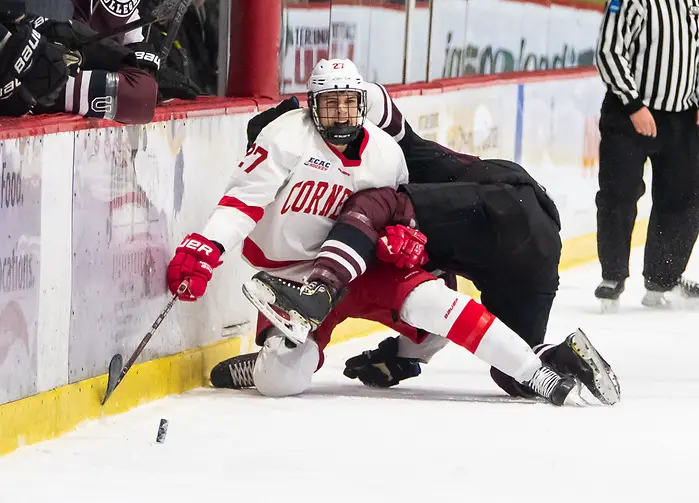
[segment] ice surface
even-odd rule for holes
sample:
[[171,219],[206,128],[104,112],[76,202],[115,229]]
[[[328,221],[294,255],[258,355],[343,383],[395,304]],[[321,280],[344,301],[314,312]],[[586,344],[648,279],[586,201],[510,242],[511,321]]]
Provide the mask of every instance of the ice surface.
[[[548,341],[558,342],[580,325],[616,370],[622,387],[622,402],[613,408],[569,409],[507,398],[489,379],[486,366],[457,346],[449,346],[424,367],[423,375],[390,390],[372,390],[341,376],[344,359],[374,346],[387,334],[379,334],[329,348],[326,366],[316,375],[314,387],[302,397],[266,399],[251,391],[242,392],[201,389],[146,405],[128,413],[86,423],[62,438],[21,449],[0,459],[0,502],[43,503],[80,502],[310,502],[425,502],[429,501],[494,502],[699,502],[695,479],[699,473],[699,312],[657,312],[641,307],[640,251],[634,252],[631,278],[619,314],[600,315],[592,293],[600,277],[597,264],[566,272],[549,327]],[[157,445],[155,440],[160,417],[170,420],[166,443]],[[689,276],[699,279],[699,260],[694,259]]]

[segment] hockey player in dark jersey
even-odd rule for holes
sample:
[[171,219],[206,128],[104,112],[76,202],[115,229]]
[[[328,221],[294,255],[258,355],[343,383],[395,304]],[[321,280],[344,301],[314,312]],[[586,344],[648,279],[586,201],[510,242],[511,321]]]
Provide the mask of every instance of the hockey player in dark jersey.
[[157,97],[157,86],[154,76],[159,68],[159,58],[148,44],[144,44],[141,29],[131,31],[117,37],[87,44],[86,40],[102,31],[118,27],[129,21],[138,19],[138,1],[121,2],[116,0],[110,2],[95,0],[74,0],[75,16],[71,22],[61,22],[42,17],[13,12],[0,13],[0,20],[12,33],[30,28],[39,33],[44,41],[61,50],[70,72],[64,87],[51,102],[22,99],[22,94],[18,93],[0,104],[0,115],[20,116],[30,112],[34,114],[65,112],[77,114],[92,118],[103,118],[125,123],[147,123],[153,118]]
[[[362,273],[357,263],[369,264],[374,255],[379,232],[390,224],[400,224],[390,228],[391,248],[383,247],[384,258],[420,265],[420,252],[426,244],[431,260],[427,267],[470,278],[481,291],[483,305],[533,347],[543,342],[550,309],[558,284],[558,267],[561,245],[559,236],[560,224],[555,206],[543,189],[517,164],[501,160],[484,160],[451,151],[414,133],[381,86],[375,86],[385,96],[383,112],[373,119],[396,139],[404,151],[412,180],[397,192],[390,189],[374,189],[357,193],[348,200],[318,259],[308,284],[302,289],[278,281],[268,274],[257,275],[253,280],[274,292],[277,302],[274,307],[283,311],[294,311],[306,318],[312,328],[330,331],[344,319],[341,308],[331,312],[348,281]],[[365,353],[347,361],[346,376],[359,378],[367,385],[389,386],[420,373],[419,363],[428,361],[431,355],[446,344],[446,339],[422,334],[423,344],[415,345],[406,338],[385,340],[376,351]],[[577,331],[559,346],[548,346],[542,359],[562,372],[574,374],[596,394],[607,393],[607,404],[619,399],[616,379],[582,332]],[[500,387],[514,396],[531,396],[532,392],[493,367],[491,374]],[[251,120],[248,130],[250,138],[279,113],[296,106],[288,99],[275,110],[269,110]],[[223,373],[235,358],[219,365],[212,373],[212,384],[229,384],[231,372]],[[428,237],[408,226],[416,224]],[[577,354],[585,347],[586,355]]]

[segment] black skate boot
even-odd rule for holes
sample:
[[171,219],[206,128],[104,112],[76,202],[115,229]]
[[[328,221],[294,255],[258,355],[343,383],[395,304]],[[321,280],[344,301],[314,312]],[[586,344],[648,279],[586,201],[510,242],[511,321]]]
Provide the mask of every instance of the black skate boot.
[[490,373],[491,377],[498,386],[509,395],[513,397],[531,399],[539,395],[525,385],[518,382],[516,380],[494,367],[490,367]]
[[616,375],[609,364],[602,357],[581,329],[577,329],[574,333],[568,336],[565,341],[557,345],[545,345],[535,349],[543,363],[548,365],[561,374],[573,376],[577,379],[601,402],[606,405],[614,405],[620,401],[620,386]]
[[686,308],[695,309],[699,307],[699,283],[681,277],[676,284],[676,285],[670,288],[664,288],[653,282],[645,280],[646,294],[642,300],[642,304],[647,307],[656,308]]
[[243,291],[250,302],[294,343],[299,344],[304,342],[309,332],[314,331],[328,315],[336,303],[341,299],[341,295],[333,295],[330,288],[318,281],[312,281],[304,285],[293,283],[271,275],[265,272],[259,272],[248,282],[243,285]]
[[405,358],[397,356],[398,348],[398,337],[389,337],[381,342],[376,350],[366,350],[361,354],[348,359],[345,364],[344,375],[351,379],[357,378],[366,386],[386,388],[396,385],[403,380],[420,375],[421,371],[419,360],[411,358]]
[[584,405],[585,402],[580,395],[580,384],[576,379],[571,376],[563,376],[548,366],[542,365],[535,373],[530,380],[524,383],[527,386],[539,396],[543,397],[552,404],[557,406],[570,405]]
[[210,381],[213,387],[220,388],[241,389],[254,387],[253,371],[257,357],[259,353],[251,353],[233,357],[218,363],[212,370],[210,374]]
[[601,309],[603,313],[608,312],[614,312],[618,311],[619,305],[619,298],[625,288],[625,281],[609,280],[603,280],[596,289],[594,293],[596,298],[600,299],[601,303]]

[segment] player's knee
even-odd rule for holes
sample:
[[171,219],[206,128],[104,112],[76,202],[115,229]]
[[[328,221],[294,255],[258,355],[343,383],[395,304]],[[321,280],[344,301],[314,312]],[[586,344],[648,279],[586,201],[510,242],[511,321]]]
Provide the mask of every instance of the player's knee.
[[292,348],[288,347],[283,336],[274,335],[267,338],[257,359],[253,373],[254,382],[258,391],[265,396],[276,397],[290,396],[302,393],[310,386],[313,374],[317,368],[319,360],[319,352],[317,344],[312,339],[308,339],[305,344]]
[[425,315],[434,316],[435,313],[442,312],[445,306],[448,307],[458,294],[446,286],[445,282],[441,279],[427,281],[417,286],[409,293],[404,302],[400,312],[400,316],[402,320],[411,325],[420,328],[425,328],[420,326],[420,321]]

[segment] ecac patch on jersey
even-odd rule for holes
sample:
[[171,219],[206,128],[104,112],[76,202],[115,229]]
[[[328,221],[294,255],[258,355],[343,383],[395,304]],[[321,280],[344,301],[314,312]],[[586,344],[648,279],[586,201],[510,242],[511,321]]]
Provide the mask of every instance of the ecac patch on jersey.
[[304,165],[318,169],[322,171],[327,171],[331,167],[331,163],[328,161],[326,161],[312,157],[310,157],[309,160],[304,163]]
[[106,10],[115,16],[125,18],[130,17],[139,5],[140,0],[100,0],[100,2]]

